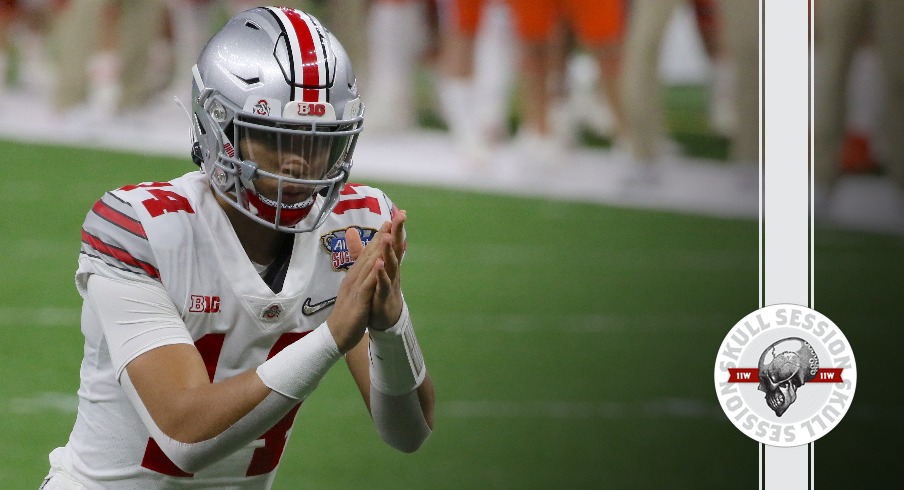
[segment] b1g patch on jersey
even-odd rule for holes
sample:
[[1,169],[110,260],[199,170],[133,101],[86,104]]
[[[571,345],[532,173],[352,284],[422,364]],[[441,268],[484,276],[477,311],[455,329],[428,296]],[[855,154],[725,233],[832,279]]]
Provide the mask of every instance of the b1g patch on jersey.
[[[347,270],[354,262],[349,252],[346,237],[346,229],[335,230],[325,235],[321,236],[321,244],[325,251],[331,254],[331,266],[334,271]],[[370,228],[355,227],[359,232],[362,241],[365,246],[371,241],[376,234],[378,230]]]

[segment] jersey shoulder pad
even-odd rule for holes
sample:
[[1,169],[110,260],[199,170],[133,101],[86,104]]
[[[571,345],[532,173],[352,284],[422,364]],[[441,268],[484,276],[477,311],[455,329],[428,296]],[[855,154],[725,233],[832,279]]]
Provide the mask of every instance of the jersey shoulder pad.
[[340,197],[339,201],[332,212],[336,215],[343,215],[350,211],[358,210],[380,216],[387,221],[397,210],[395,206],[389,198],[379,189],[362,184],[353,183],[349,183],[345,185]]
[[82,241],[80,255],[118,270],[132,272],[159,281],[160,277],[152,249],[148,240],[147,233],[138,215],[130,202],[121,198],[114,190],[107,193],[92,206],[85,219],[81,233]]

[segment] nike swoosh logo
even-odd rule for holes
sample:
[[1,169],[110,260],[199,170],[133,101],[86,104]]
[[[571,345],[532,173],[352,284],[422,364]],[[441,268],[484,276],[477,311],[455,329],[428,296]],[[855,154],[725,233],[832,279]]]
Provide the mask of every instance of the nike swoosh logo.
[[308,316],[313,315],[322,310],[333,305],[336,301],[336,296],[323,301],[313,304],[311,303],[311,299],[309,296],[305,301],[302,307],[302,311],[304,315]]

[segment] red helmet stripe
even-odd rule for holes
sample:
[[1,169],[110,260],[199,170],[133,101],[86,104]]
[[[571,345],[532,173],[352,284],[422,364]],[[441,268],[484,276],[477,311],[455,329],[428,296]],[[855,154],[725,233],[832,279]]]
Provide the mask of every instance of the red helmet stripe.
[[[289,22],[294,33],[288,32],[292,44],[298,46],[292,46],[294,53],[301,55],[295,59],[296,82],[306,86],[323,86],[325,82],[325,77],[320,68],[322,64],[318,62],[323,55],[318,49],[320,43],[315,43],[315,36],[320,36],[309,17],[296,10],[287,8],[279,8],[281,12]],[[301,100],[308,102],[320,102],[324,89],[301,89]]]

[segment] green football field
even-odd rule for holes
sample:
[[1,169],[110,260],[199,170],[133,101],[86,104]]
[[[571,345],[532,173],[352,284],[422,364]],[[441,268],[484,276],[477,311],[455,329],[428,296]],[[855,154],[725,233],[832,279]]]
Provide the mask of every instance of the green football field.
[[[409,249],[403,269],[406,295],[437,393],[436,431],[419,453],[403,456],[379,441],[347,369],[338,365],[302,407],[274,488],[641,488],[757,488],[757,444],[736,430],[719,408],[711,378],[718,347],[733,324],[758,306],[758,222],[377,183],[409,213]],[[83,217],[104,190],[140,181],[169,179],[192,169],[188,161],[100,151],[0,142],[2,159],[0,245],[0,489],[36,488],[47,469],[47,453],[65,442],[74,419],[82,341],[78,326],[80,301],[73,282]],[[820,488],[889,488],[900,457],[902,399],[896,379],[900,344],[904,238],[818,228],[815,238],[816,307],[842,327],[857,357],[859,383],[852,407],[839,427],[816,443],[816,481]]]

